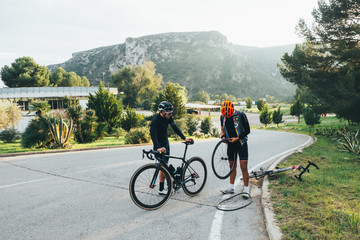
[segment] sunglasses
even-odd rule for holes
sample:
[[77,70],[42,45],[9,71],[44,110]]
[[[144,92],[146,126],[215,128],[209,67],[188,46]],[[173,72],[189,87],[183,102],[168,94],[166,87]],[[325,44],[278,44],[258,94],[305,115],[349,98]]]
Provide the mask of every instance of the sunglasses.
[[165,112],[166,114],[171,115],[172,115],[172,112]]

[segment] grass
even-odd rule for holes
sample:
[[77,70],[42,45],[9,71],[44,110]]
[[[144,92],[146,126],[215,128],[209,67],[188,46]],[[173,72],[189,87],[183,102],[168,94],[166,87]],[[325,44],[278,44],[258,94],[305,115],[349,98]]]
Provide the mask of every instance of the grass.
[[[321,169],[316,171],[313,167],[310,172],[303,175],[304,182],[300,182],[292,176],[292,172],[286,172],[280,175],[277,180],[272,180],[269,186],[275,214],[283,235],[283,239],[359,239],[360,231],[360,162],[359,157],[343,150],[338,142],[332,140],[321,136],[316,136],[317,140],[314,144],[299,153],[293,155],[279,165],[281,167],[298,164],[306,165],[308,160],[317,164]],[[276,130],[294,131],[308,134],[308,130],[304,123],[299,124],[295,123],[291,124],[283,125]],[[328,117],[323,119],[322,123],[315,127],[322,128],[337,127],[343,124],[333,117]]]

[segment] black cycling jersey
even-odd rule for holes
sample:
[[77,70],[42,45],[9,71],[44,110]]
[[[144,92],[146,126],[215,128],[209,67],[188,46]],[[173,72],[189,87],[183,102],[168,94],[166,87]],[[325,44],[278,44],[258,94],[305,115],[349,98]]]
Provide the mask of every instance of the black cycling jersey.
[[178,134],[185,141],[185,137],[181,131],[177,126],[175,123],[173,118],[171,116],[168,120],[166,117],[162,117],[159,113],[153,119],[150,126],[150,134],[154,145],[154,149],[159,149],[157,148],[165,147],[164,145],[168,144],[168,138],[167,129],[169,124],[172,127],[176,134]]

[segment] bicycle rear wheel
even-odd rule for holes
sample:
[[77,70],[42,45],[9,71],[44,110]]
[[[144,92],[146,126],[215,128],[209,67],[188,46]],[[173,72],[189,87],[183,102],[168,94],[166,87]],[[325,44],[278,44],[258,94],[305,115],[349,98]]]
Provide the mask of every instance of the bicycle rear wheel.
[[227,150],[228,146],[226,142],[227,141],[222,140],[216,145],[212,155],[212,168],[215,175],[220,179],[224,179],[228,178],[231,174],[233,170],[235,165],[235,161],[229,161],[228,155],[227,154]]
[[201,192],[205,185],[207,178],[207,169],[204,160],[198,157],[194,157],[188,160],[188,164],[184,166],[184,169],[182,175],[182,183],[183,181],[182,187],[185,193],[190,196],[194,196]]
[[[165,168],[161,166],[159,171],[157,171],[158,166],[155,164],[148,164],[139,168],[133,175],[130,181],[129,191],[131,198],[136,205],[141,208],[147,210],[154,210],[159,208],[165,204],[170,198],[172,194],[173,190],[172,180],[169,173]],[[158,191],[159,189],[159,184],[160,180],[157,172],[159,172],[161,171],[165,174],[164,189],[167,193],[164,195],[159,195]]]

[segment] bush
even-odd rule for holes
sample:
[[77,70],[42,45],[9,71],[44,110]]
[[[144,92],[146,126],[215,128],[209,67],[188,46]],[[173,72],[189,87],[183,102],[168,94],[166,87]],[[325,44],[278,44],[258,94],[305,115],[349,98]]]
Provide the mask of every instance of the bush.
[[95,141],[98,137],[98,133],[97,131],[98,127],[97,118],[94,110],[89,109],[85,111],[85,115],[81,121],[80,125],[82,137],[82,140],[80,134],[80,129],[76,129],[74,132],[75,137],[78,143],[90,143]]
[[147,99],[142,103],[142,108],[145,110],[151,110],[151,101]]
[[273,111],[273,114],[272,119],[273,123],[277,125],[278,128],[278,124],[282,123],[284,122],[282,118],[283,117],[283,113],[280,108],[282,107],[279,106],[277,110]]
[[125,131],[129,132],[131,128],[135,128],[140,126],[141,121],[144,119],[143,115],[139,114],[137,114],[135,109],[131,108],[128,106],[125,110],[125,111],[121,120],[121,126]]
[[[184,119],[178,119],[174,120],[175,123],[182,133],[184,133],[186,129],[186,124]],[[169,126],[168,129],[168,136],[170,137],[174,137],[175,139],[179,139],[179,137],[174,131],[172,128],[172,127]]]
[[0,140],[4,141],[6,143],[14,143],[15,141],[20,139],[20,132],[13,128],[8,128],[10,129],[6,129],[1,132],[0,133]]
[[31,121],[25,130],[21,137],[21,145],[25,148],[39,147],[38,148],[49,146],[51,142],[51,137],[50,132],[49,132],[47,123],[45,122],[40,118],[38,118],[31,120]]
[[124,129],[120,128],[115,128],[117,129],[113,129],[111,133],[111,135],[118,139],[120,138],[120,136],[124,135],[126,131]]
[[134,128],[129,131],[130,132],[125,135],[125,144],[135,144],[146,143],[150,142],[151,136],[150,138],[150,133],[149,128],[143,127],[139,127],[141,128]]
[[211,133],[212,123],[211,119],[210,117],[206,117],[206,118],[202,120],[200,126],[201,132],[205,134],[209,134]]
[[266,104],[262,109],[260,113],[260,114],[259,118],[261,123],[265,125],[265,127],[272,122],[272,111],[271,113],[268,109],[268,105]]
[[186,119],[185,121],[187,128],[187,130],[188,134],[192,136],[197,129],[199,124],[199,120],[200,121],[198,117],[194,114],[189,114],[191,115],[186,115]]

